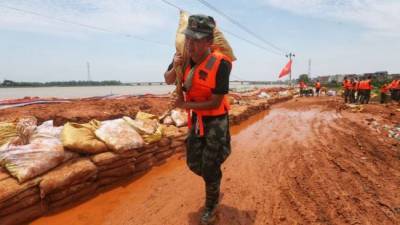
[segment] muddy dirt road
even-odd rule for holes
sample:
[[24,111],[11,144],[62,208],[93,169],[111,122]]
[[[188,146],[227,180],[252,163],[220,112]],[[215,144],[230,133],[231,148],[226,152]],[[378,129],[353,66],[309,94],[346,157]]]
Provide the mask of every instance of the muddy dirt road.
[[[223,195],[216,224],[234,225],[271,224],[375,224],[389,225],[400,224],[400,148],[397,142],[377,135],[365,122],[371,115],[364,113],[337,112],[335,102],[327,98],[298,98],[275,106],[268,112],[257,115],[239,126],[233,127],[233,153],[224,165],[224,174],[222,186]],[[103,193],[85,202],[63,211],[46,216],[34,221],[32,225],[51,225],[58,224],[81,225],[166,225],[197,224],[204,198],[202,180],[193,174],[186,168],[184,159],[175,157],[166,164],[152,169],[149,173],[133,182],[129,182]]]

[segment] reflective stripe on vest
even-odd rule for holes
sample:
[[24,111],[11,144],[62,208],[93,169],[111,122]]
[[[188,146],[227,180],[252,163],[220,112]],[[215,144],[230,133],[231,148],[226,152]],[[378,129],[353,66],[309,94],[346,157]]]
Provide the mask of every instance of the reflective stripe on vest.
[[[221,53],[217,52],[212,52],[203,62],[198,65],[194,72],[191,90],[186,90],[185,97],[185,101],[190,102],[203,102],[211,100],[212,95],[212,91],[216,86],[216,77],[219,66],[222,59],[231,63],[231,60],[226,56]],[[198,129],[200,136],[204,136],[204,127],[202,117],[205,116],[217,116],[222,115],[227,113],[230,107],[226,96],[225,95],[220,105],[214,109],[201,110],[197,109],[188,109],[188,125],[190,129],[192,125],[191,116],[191,112],[196,113],[197,117],[196,126],[196,130]],[[188,66],[185,71],[184,77],[183,81],[187,79],[191,68]]]

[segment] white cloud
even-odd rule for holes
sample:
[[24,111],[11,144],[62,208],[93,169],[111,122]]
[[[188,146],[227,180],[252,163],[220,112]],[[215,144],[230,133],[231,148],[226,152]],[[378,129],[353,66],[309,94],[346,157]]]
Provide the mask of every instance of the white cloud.
[[86,28],[57,22],[47,18],[1,7],[6,6],[19,9],[26,11],[35,12],[46,16],[107,29],[117,32],[137,35],[148,34],[157,30],[164,29],[169,20],[167,16],[160,7],[155,7],[147,1],[117,0],[35,0],[26,1],[22,0],[14,0],[12,1],[0,1],[0,11],[1,15],[0,24],[0,28],[33,32],[41,32],[55,34],[70,34],[75,35],[89,31],[95,31]]
[[400,36],[400,0],[260,0],[263,2],[271,6],[298,14],[343,22],[347,22],[357,24],[370,30],[372,33],[387,36]]

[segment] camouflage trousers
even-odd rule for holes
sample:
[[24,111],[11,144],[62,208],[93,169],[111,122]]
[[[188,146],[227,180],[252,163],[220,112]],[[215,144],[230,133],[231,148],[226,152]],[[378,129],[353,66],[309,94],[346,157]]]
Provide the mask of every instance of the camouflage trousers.
[[204,136],[200,137],[196,132],[196,116],[194,115],[192,119],[193,126],[189,132],[189,135],[186,141],[187,147],[187,165],[194,173],[202,177],[205,182],[206,198],[205,207],[211,209],[217,205],[220,192],[220,186],[222,175],[221,166],[230,154],[231,150],[230,142],[229,123],[228,115],[213,117],[203,117],[204,131]]

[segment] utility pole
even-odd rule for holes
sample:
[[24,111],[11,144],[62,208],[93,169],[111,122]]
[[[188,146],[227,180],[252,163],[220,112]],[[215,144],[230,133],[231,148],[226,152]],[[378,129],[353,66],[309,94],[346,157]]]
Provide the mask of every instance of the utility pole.
[[[289,77],[289,87],[292,87],[292,80],[291,82],[292,78],[292,70],[290,70]],[[285,55],[287,56],[285,57],[289,58],[290,61],[292,61],[292,56],[294,59],[295,55],[294,53],[290,53]]]
[[90,68],[90,64],[91,63],[87,62],[87,77],[88,81],[91,81]]
[[308,74],[310,80],[311,78],[311,59],[309,59],[308,66]]

